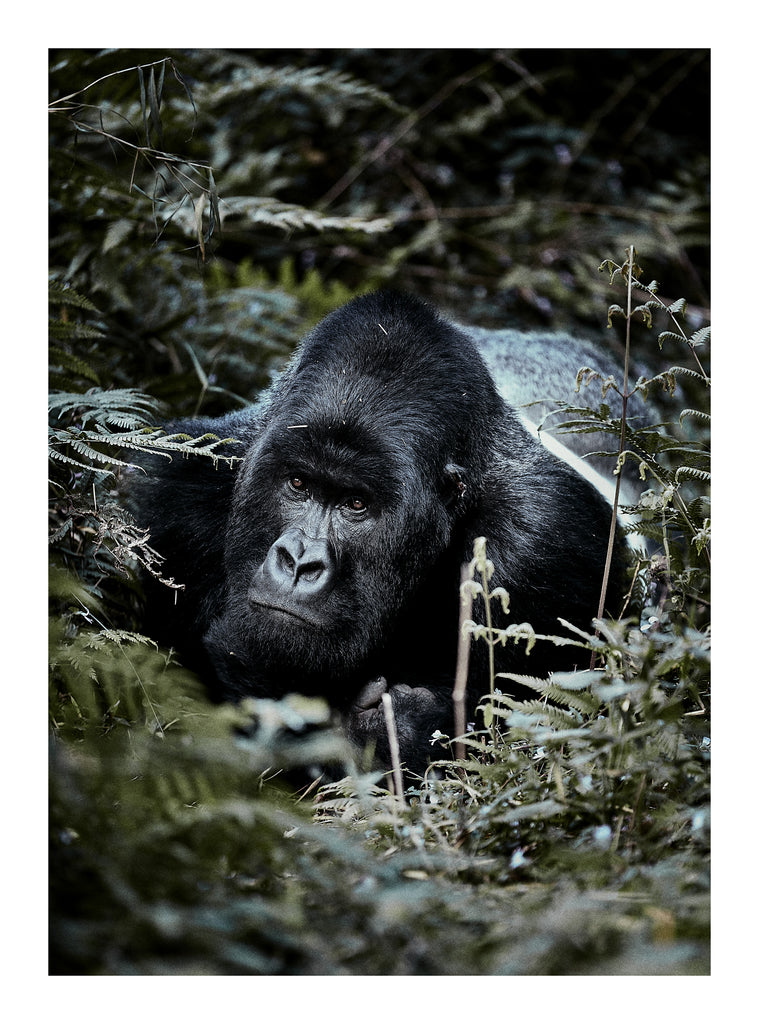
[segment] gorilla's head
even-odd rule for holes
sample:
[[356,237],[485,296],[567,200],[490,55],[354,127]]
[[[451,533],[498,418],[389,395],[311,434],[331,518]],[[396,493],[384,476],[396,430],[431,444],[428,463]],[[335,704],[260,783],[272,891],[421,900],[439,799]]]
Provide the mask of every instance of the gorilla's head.
[[[206,642],[229,690],[247,691],[249,665],[270,678],[288,673],[305,690],[310,680],[323,693],[325,675],[338,685],[365,664],[402,614],[410,614],[450,548],[451,535],[477,499],[489,454],[489,433],[508,414],[482,361],[466,337],[423,304],[387,293],[359,298],[325,319],[305,340],[293,362],[272,391],[259,438],[248,451],[237,481],[224,544],[228,589],[225,610],[212,626]],[[453,568],[451,602],[457,601]]]

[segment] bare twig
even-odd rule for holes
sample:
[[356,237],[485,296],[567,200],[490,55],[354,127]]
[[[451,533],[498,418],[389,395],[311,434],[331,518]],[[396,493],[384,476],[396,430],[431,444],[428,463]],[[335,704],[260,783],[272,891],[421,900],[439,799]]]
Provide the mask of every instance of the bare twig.
[[383,710],[389,742],[394,784],[397,796],[405,805],[403,782],[400,759],[400,752],[394,714],[391,697],[388,693],[382,693]]

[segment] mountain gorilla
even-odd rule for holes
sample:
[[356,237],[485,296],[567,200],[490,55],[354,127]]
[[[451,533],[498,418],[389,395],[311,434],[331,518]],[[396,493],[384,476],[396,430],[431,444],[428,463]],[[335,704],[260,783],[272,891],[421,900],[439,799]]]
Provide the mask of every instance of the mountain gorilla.
[[[354,741],[375,743],[379,759],[387,762],[387,742],[380,695],[390,692],[404,761],[414,771],[424,769],[433,730],[452,731],[451,698],[457,648],[460,567],[472,557],[474,539],[483,535],[495,570],[492,583],[510,594],[509,623],[530,622],[537,633],[560,633],[559,616],[586,629],[597,610],[611,514],[609,505],[595,487],[533,437],[501,395],[472,337],[489,353],[493,370],[521,401],[538,397],[547,362],[531,363],[529,335],[469,332],[444,320],[427,305],[403,295],[383,292],[356,299],[327,317],[306,337],[287,369],[258,404],[218,419],[172,423],[170,430],[235,438],[231,451],[243,457],[233,470],[205,459],[145,460],[148,476],[134,486],[138,522],[151,530],[151,544],[167,559],[163,571],[185,586],[177,595],[155,583],[148,589],[153,635],[177,647],[187,663],[199,670],[217,697],[280,696],[290,692],[324,695],[341,714]],[[497,669],[538,675],[576,663],[576,649],[543,642],[526,655],[524,643],[497,649]],[[486,644],[474,643],[469,678],[470,713],[488,686]],[[620,610],[624,570],[622,546],[618,540],[608,595],[609,613]],[[572,365],[565,337],[552,346],[569,367],[564,392],[571,391],[581,357]]]

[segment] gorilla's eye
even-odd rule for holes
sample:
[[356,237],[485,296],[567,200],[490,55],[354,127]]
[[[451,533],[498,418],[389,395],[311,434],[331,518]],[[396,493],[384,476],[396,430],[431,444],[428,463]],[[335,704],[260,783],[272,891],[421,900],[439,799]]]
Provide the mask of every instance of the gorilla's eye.
[[304,479],[296,475],[292,475],[289,480],[289,485],[292,491],[304,495],[308,494],[308,488]]
[[350,511],[354,513],[364,513],[367,509],[367,503],[361,498],[357,496],[351,496],[345,503],[345,507]]

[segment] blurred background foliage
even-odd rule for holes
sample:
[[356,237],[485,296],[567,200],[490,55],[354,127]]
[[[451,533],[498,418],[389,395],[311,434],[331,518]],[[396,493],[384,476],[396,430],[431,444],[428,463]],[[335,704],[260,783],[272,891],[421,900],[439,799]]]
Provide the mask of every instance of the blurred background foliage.
[[[237,708],[210,705],[194,675],[139,632],[137,565],[156,568],[148,539],[122,508],[118,485],[123,463],[168,416],[223,413],[256,397],[311,324],[355,294],[388,285],[426,297],[458,319],[478,325],[565,328],[616,339],[606,328],[611,287],[598,265],[635,245],[647,280],[659,279],[664,304],[688,297],[688,335],[709,320],[709,51],[700,50],[108,50],[50,52],[51,553],[51,972],[58,974],[702,974],[708,971],[708,670],[703,559],[697,568],[698,586],[668,609],[670,630],[648,637],[619,630],[597,642],[612,672],[586,700],[568,689],[568,707],[591,709],[574,730],[550,734],[537,702],[473,758],[400,804],[354,761],[320,701],[250,701]],[[689,359],[684,344],[662,349],[638,326],[634,341],[655,367]],[[333,782],[293,797],[291,785],[315,764],[331,766]],[[681,580],[695,572],[695,546],[671,535]],[[697,379],[686,403],[708,410],[708,389]],[[707,436],[699,414],[687,420],[691,445]],[[658,497],[650,513],[664,522],[671,509]]]
[[95,366],[112,354],[105,377],[112,386],[140,386],[178,411],[226,412],[231,400],[249,400],[285,358],[302,330],[356,292],[388,285],[427,297],[450,313],[479,325],[603,329],[609,294],[598,263],[634,244],[650,277],[666,282],[669,299],[687,295],[693,316],[709,305],[709,52],[662,50],[473,51],[469,50],[279,50],[259,51],[52,51],[51,56],[51,274],[89,297],[101,312],[111,345],[92,344]]

